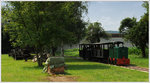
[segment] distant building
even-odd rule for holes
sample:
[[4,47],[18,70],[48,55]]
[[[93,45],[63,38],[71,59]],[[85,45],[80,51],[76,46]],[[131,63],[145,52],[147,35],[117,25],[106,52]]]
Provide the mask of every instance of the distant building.
[[104,39],[101,39],[101,43],[115,41],[120,41],[124,42],[124,46],[129,47],[133,47],[133,46],[129,41],[125,41],[122,37],[122,35],[118,32],[120,31],[105,31],[110,34],[111,34],[112,37],[108,40]]
[[121,38],[123,36],[117,31],[105,31],[110,34],[111,34],[112,38]]

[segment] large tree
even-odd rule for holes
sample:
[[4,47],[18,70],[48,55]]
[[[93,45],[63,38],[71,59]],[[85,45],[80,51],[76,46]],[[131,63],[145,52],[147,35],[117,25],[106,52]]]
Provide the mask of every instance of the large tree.
[[96,43],[100,42],[101,38],[103,38],[107,39],[111,36],[107,33],[106,33],[102,27],[101,23],[97,22],[93,22],[95,23],[90,23],[87,29],[87,31],[86,40],[91,43]]
[[136,47],[140,48],[142,52],[142,56],[145,57],[146,57],[145,50],[147,46],[148,48],[148,30],[149,24],[148,26],[149,22],[149,19],[148,21],[149,15],[148,17],[149,13],[148,10],[149,6],[148,2],[144,2],[142,6],[146,8],[147,12],[141,17],[140,21],[136,21],[136,18],[132,17],[134,18],[126,18],[121,21],[121,24],[119,30],[124,36],[125,39],[131,41],[131,43],[135,45]]
[[85,24],[82,20],[81,17],[82,17],[82,13],[85,12],[86,8],[86,6],[84,2],[8,2],[8,4],[6,7],[5,6],[3,11],[2,18],[3,16],[8,23],[9,20],[9,23],[5,25],[6,30],[8,31],[11,39],[9,40],[12,41],[13,41],[13,46],[18,47],[16,46],[23,47],[29,46],[35,48],[36,56],[37,54],[38,65],[41,66],[42,64],[42,62],[43,52],[48,51],[49,51],[51,48],[53,57],[55,54],[56,48],[62,45],[63,45],[63,43],[74,43],[78,42],[74,40],[78,40],[83,36],[80,33],[84,32]]

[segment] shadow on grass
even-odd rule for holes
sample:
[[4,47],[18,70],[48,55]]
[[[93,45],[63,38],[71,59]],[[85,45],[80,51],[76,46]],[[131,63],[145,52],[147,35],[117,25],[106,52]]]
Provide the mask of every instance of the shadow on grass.
[[65,62],[70,62],[68,63],[77,62],[91,62],[89,61],[83,60],[73,59],[67,60],[69,59],[65,59]]
[[65,75],[73,75],[65,71],[64,74]]
[[77,65],[72,65],[68,64],[67,66],[67,70],[83,70],[87,69],[85,70],[94,69],[106,69],[111,68],[109,66],[101,65],[100,64],[94,65],[96,64],[90,65],[79,65],[81,64]]
[[138,65],[132,64],[128,65],[131,66],[136,66]]
[[89,62],[91,61],[84,60],[80,57],[69,56],[65,56],[65,62]]
[[32,67],[22,67],[25,69],[31,70],[35,69],[37,70],[41,70],[45,67],[44,66],[38,67],[40,66],[34,66]]

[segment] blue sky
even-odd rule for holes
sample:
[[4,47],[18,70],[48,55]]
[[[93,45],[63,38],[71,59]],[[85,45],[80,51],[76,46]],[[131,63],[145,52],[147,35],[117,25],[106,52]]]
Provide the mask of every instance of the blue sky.
[[88,12],[87,16],[84,17],[85,22],[86,21],[89,20],[91,22],[95,22],[97,21],[101,23],[103,28],[105,29],[103,30],[116,30],[114,31],[118,30],[118,29],[120,25],[121,20],[127,17],[136,17],[138,21],[140,18],[146,11],[142,6],[143,1],[120,1],[122,2],[116,1],[93,1],[88,3]]
[[[127,17],[136,17],[138,21],[140,18],[146,11],[142,6],[143,1],[91,1],[89,2],[88,3],[88,13],[85,17],[84,15],[84,20],[87,21],[89,20],[91,22],[95,22],[97,21],[101,23],[103,28],[105,29],[103,30],[111,30],[116,31],[117,29],[117,32],[120,25],[121,20]],[[2,5],[5,5],[3,2]]]

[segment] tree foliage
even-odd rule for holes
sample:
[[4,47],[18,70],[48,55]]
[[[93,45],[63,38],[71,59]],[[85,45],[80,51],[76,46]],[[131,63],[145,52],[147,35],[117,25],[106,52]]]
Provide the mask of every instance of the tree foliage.
[[39,67],[40,66],[42,65],[41,59],[42,55],[42,53],[46,51],[49,52],[50,52],[50,48],[52,52],[53,57],[55,54],[56,48],[64,44],[70,44],[79,42],[80,39],[84,36],[85,28],[85,24],[82,19],[82,13],[87,11],[86,6],[87,6],[85,2],[38,2],[34,1],[32,2],[7,2],[8,4],[3,8],[2,12],[2,16],[7,23],[8,21],[7,25],[5,22],[5,27],[6,31],[8,31],[10,36],[10,40],[15,48],[16,47],[18,46],[21,47],[31,46],[29,47],[34,47],[37,54]]
[[119,31],[123,34],[125,39],[131,41],[131,43],[133,43],[136,47],[140,48],[142,52],[142,56],[145,57],[146,57],[145,50],[146,47],[148,47],[148,38],[149,40],[148,36],[149,32],[148,31],[149,27],[148,29],[149,25],[147,24],[149,24],[149,20],[148,17],[149,19],[149,14],[148,10],[149,6],[148,2],[144,2],[142,6],[146,8],[147,12],[145,13],[144,14],[138,22],[137,23],[136,18],[132,17],[134,18],[126,18],[121,21],[121,25],[119,29]]
[[100,41],[100,39],[103,38],[107,39],[111,36],[110,35],[106,33],[102,27],[101,23],[97,22],[93,22],[95,23],[90,23],[87,29],[87,33],[86,40],[91,43],[101,42]]

